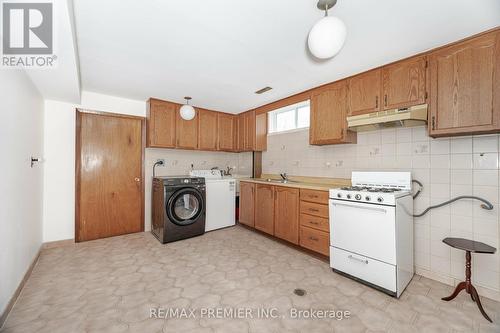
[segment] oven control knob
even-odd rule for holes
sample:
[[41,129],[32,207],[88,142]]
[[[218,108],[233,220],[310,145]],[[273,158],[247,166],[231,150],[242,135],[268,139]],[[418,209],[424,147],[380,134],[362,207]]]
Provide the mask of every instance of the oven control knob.
[[372,199],[368,196],[366,196],[365,199],[366,201],[370,201]]
[[347,194],[347,199],[351,199],[351,195],[349,194]]
[[343,197],[342,196],[341,193],[338,193],[337,196],[339,198]]
[[361,195],[360,194],[356,194],[355,197],[356,200],[361,200]]
[[383,198],[382,197],[378,197],[377,200],[379,202],[383,202]]

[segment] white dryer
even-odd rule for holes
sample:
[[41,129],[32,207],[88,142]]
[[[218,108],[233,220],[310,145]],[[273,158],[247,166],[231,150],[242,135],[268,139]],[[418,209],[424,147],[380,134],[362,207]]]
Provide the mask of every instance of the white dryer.
[[222,176],[221,170],[191,170],[190,175],[194,177],[201,177],[205,178],[206,190],[206,210],[205,231],[209,231],[223,228],[233,226],[235,225],[235,211],[236,189],[236,180],[231,177]]

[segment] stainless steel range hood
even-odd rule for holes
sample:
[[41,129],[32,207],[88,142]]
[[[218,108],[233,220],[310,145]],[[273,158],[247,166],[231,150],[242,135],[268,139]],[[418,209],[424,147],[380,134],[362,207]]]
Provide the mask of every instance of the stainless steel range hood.
[[365,131],[388,128],[399,127],[409,127],[423,125],[427,123],[427,104],[420,105],[402,109],[395,109],[380,111],[362,115],[347,117],[348,126],[349,130],[356,131]]

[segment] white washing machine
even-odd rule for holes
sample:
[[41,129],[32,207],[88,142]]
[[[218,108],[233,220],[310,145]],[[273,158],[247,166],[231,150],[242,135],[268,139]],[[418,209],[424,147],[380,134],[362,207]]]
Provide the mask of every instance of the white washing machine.
[[235,178],[222,176],[221,170],[191,170],[190,175],[194,177],[201,177],[205,178],[206,190],[206,210],[205,231],[209,231],[223,228],[233,226],[235,225],[235,211],[236,189],[236,182]]

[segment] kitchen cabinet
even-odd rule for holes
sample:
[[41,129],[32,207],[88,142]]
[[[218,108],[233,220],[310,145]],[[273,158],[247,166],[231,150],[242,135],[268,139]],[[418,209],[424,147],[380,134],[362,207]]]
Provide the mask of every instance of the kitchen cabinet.
[[267,113],[260,113],[262,114],[257,114],[255,117],[255,146],[254,151],[263,151],[267,150],[267,144],[268,120]]
[[274,217],[274,236],[295,244],[299,244],[299,189],[279,186],[275,186]]
[[217,149],[223,151],[233,151],[237,150],[237,123],[236,116],[229,114],[222,113],[218,113],[217,121],[218,125],[217,124],[218,130]]
[[319,145],[345,143],[356,143],[356,133],[347,130],[347,123],[346,118],[348,113],[347,92],[347,87],[346,80],[342,80],[317,89],[312,93],[310,105],[310,144],[315,145]]
[[500,131],[500,32],[497,30],[438,50],[429,54],[429,72],[430,76],[429,85],[430,98],[429,109],[429,134],[434,137],[443,136],[478,134]]
[[382,68],[383,96],[383,110],[392,109],[403,108],[426,103],[426,65],[427,63],[426,56],[418,56],[388,65]]
[[267,113],[256,115],[255,110],[242,113],[238,115],[238,146],[237,150],[241,152],[248,151],[263,151],[267,149]]
[[265,184],[255,184],[255,208],[254,227],[259,230],[274,236],[274,186]]
[[244,112],[245,136],[245,142],[244,147],[245,151],[253,151],[255,147],[255,140],[256,136],[255,129],[255,111]]
[[218,130],[218,113],[216,112],[203,109],[198,109],[198,149],[203,150],[217,150]]
[[255,184],[247,182],[240,182],[239,210],[239,222],[246,225],[253,227],[254,225],[254,213],[255,191]]
[[348,94],[350,115],[358,115],[380,111],[380,97],[382,84],[382,71],[380,68],[373,70],[354,76],[348,80]]
[[300,246],[327,256],[329,256],[329,234],[321,231],[304,226],[300,226]]
[[147,105],[147,119],[146,123],[147,127],[147,147],[170,148],[174,148],[176,145],[176,118],[179,108],[179,104],[153,99],[149,99]]
[[198,134],[199,110],[195,107],[196,116],[191,120],[186,120],[182,119],[179,112],[177,112],[176,121],[176,147],[183,149],[198,149]]
[[243,113],[238,115],[238,146],[237,151],[241,152],[245,151],[245,143],[246,133],[245,118]]

